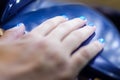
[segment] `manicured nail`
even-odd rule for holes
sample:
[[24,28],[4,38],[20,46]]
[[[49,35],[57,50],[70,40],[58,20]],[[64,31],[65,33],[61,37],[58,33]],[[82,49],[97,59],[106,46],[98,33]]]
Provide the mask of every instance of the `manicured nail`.
[[95,26],[93,22],[92,24],[91,22],[87,24],[88,26],[93,27]]
[[85,20],[86,20],[88,19],[84,16],[80,16],[80,19]]
[[101,38],[97,40],[99,41],[99,42],[103,44],[104,42],[105,44],[105,40],[103,38]]
[[18,29],[22,26],[24,26],[24,24],[22,23],[17,24],[15,27],[11,28],[13,29]]
[[66,15],[62,15],[62,17],[66,18],[68,20],[69,19]]
[[24,24],[23,23],[19,23],[19,25],[18,23],[16,27],[24,26]]

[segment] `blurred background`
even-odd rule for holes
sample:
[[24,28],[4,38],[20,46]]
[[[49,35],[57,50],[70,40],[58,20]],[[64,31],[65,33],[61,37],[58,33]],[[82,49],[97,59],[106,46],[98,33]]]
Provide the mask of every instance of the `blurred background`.
[[73,3],[71,4],[76,3],[78,3],[76,4],[82,3],[93,8],[98,11],[104,15],[110,20],[111,20],[112,23],[113,21],[113,25],[114,23],[120,32],[120,0],[46,0],[49,2],[63,3],[61,4],[66,3]]
[[120,10],[120,0],[53,0],[51,1],[63,2],[67,2],[78,3],[82,3],[80,2],[90,5],[99,6],[110,7],[117,10]]

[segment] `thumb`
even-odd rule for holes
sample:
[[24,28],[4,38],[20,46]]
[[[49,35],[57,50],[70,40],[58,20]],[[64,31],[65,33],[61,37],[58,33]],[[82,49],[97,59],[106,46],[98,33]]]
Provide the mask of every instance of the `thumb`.
[[12,28],[5,31],[3,35],[2,35],[0,39],[3,40],[5,40],[6,42],[6,40],[9,41],[15,40],[18,39],[23,35],[24,35],[25,29],[25,27],[23,23],[18,24],[17,26]]

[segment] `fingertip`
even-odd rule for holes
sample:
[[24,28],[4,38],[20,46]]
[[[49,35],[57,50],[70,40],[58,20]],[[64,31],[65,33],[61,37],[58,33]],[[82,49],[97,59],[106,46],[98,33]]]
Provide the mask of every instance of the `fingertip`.
[[18,26],[17,27],[25,26],[24,23],[20,23],[16,25]]
[[84,16],[83,16],[78,17],[82,20],[87,21],[87,18]]
[[104,38],[100,38],[96,41],[103,49],[105,46],[105,39]]
[[55,17],[56,20],[67,21],[70,19],[65,15],[61,15],[59,16],[54,17],[51,19],[54,19]]
[[17,30],[25,30],[25,25],[22,23],[17,24],[15,27],[14,27],[7,30],[5,31],[13,31],[13,32]]
[[19,23],[19,25],[18,23],[16,27],[20,28],[21,30],[25,31],[25,27],[24,23]]
[[19,23],[21,24],[18,24],[14,27],[5,31],[2,37],[3,40],[10,40],[8,41],[18,39],[20,37],[24,34],[25,29],[25,25],[23,23]]
[[105,42],[105,39],[101,38],[97,40],[102,44],[106,43]]
[[68,16],[64,15],[61,16],[67,20],[69,20]]
[[105,45],[104,43],[99,40],[101,39],[99,39],[95,41],[94,44],[94,45],[97,49],[99,51],[103,50]]

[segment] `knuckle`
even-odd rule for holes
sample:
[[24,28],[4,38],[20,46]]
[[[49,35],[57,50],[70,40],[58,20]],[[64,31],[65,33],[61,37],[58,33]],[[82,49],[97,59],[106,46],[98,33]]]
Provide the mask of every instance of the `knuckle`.
[[87,48],[83,48],[82,51],[82,52],[81,56],[86,59],[90,59],[91,57],[90,52]]
[[59,54],[57,53],[59,52],[53,51],[55,52],[51,51],[53,52],[48,51],[50,52],[47,54],[48,59],[53,61],[57,61],[58,62],[60,58]]
[[73,36],[76,36],[74,35],[78,36],[79,35],[77,31],[76,30],[72,32]]
[[51,19],[47,20],[44,24],[46,26],[52,26],[56,25],[56,21],[55,21]]
[[49,44],[48,45],[48,40],[44,39],[40,39],[42,40],[36,41],[36,46],[37,44],[39,48],[43,48],[43,49],[47,48]]
[[57,20],[66,21],[67,19],[65,17],[61,16],[58,16],[54,18]]
[[[59,26],[60,28],[64,30],[65,29],[66,29],[68,25],[69,27],[71,23],[67,22],[63,23],[62,22]],[[71,28],[70,26],[69,28]]]
[[58,53],[60,52],[57,52],[53,53],[55,52],[51,52],[47,54],[46,57],[49,62],[54,65],[57,69],[61,69],[65,67],[64,66],[66,62],[66,60],[61,56],[62,55]]
[[85,59],[81,56],[80,56],[76,58],[74,65],[78,66],[83,64],[84,60]]
[[72,35],[76,37],[76,35],[78,39],[80,36],[81,40],[83,36],[82,36],[80,31],[76,30],[72,32]]
[[79,39],[79,42],[82,42],[84,38],[83,37],[79,32],[75,31],[74,30],[71,34],[71,42],[73,40],[74,41],[78,41]]
[[46,25],[54,26],[60,23],[61,22],[65,21],[66,19],[64,17],[58,16],[57,17],[50,19],[45,22]]
[[62,23],[58,26],[61,28],[66,28],[64,27],[68,25],[67,22],[63,23]]
[[65,57],[62,57],[59,51],[58,51],[54,53],[52,59],[54,59],[57,63],[57,65],[62,65],[66,62],[64,58]]

